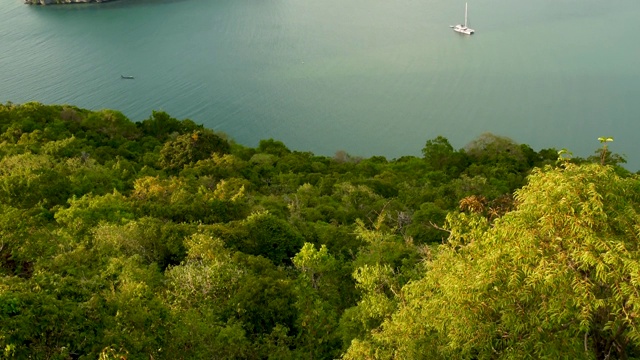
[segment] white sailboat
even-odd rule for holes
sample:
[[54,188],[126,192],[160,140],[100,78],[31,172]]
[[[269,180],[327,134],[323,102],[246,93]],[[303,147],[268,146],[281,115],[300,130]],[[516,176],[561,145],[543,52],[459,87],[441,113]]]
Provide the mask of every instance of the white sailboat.
[[450,26],[454,29],[453,30],[459,33],[470,35],[474,34],[475,30],[468,27],[467,24],[468,20],[467,11],[468,5],[469,4],[465,3],[465,16],[464,25],[460,24],[454,26]]

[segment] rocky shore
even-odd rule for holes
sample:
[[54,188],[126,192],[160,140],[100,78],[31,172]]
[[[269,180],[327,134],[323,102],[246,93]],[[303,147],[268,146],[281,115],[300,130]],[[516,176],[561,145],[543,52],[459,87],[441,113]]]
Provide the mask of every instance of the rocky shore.
[[47,5],[62,4],[85,3],[93,3],[93,2],[97,3],[113,1],[114,0],[24,0],[25,4],[36,5]]

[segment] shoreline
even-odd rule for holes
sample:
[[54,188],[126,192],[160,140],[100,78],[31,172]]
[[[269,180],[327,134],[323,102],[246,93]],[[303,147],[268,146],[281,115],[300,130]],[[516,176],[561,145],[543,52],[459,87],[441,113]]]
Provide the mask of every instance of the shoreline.
[[28,5],[63,5],[72,4],[99,3],[115,1],[116,0],[24,0],[24,3]]

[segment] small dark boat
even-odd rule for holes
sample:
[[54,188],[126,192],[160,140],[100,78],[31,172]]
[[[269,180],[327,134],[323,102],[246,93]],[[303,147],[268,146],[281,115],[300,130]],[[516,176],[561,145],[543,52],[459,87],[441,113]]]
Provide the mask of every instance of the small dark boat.
[[129,76],[121,75],[121,79],[134,79],[134,76]]

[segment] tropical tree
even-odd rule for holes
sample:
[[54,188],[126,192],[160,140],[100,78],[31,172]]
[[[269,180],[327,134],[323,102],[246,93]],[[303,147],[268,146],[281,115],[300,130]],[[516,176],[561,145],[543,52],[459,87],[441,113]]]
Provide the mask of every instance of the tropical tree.
[[206,159],[214,153],[225,154],[230,151],[230,145],[226,140],[209,130],[199,130],[191,133],[177,136],[175,140],[166,142],[160,153],[160,165],[167,169],[174,170],[182,168],[184,165],[196,163],[197,161]]
[[446,138],[442,136],[438,136],[435,138],[427,141],[422,151],[425,161],[433,171],[442,171],[446,173],[451,172],[457,172],[462,171],[467,159],[465,152],[456,152],[452,146]]
[[531,357],[540,358],[604,359],[640,356],[640,212],[640,186],[637,178],[621,178],[611,166],[566,164],[564,168],[536,170],[528,179],[529,184],[516,192],[517,209],[490,223],[478,214],[451,214],[448,218],[450,236],[433,260],[426,263],[422,278],[403,287],[399,308],[378,332],[352,343],[346,358],[498,358],[511,359]]
[[297,341],[300,357],[312,359],[334,358],[340,353],[332,353],[339,349],[339,340],[336,335],[336,330],[338,323],[338,308],[335,303],[340,303],[338,273],[339,265],[335,258],[329,254],[326,246],[322,246],[317,251],[312,243],[305,243],[298,254],[292,260],[295,267],[300,272],[295,289],[297,297],[295,307],[298,311],[298,324],[299,332]]

